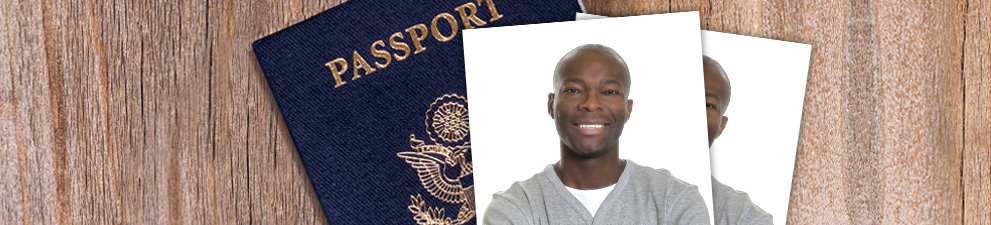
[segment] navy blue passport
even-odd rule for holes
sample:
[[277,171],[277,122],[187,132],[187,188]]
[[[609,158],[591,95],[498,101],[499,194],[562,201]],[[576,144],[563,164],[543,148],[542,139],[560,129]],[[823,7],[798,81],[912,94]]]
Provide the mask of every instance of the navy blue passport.
[[[466,29],[574,20],[580,9],[576,0],[435,0],[423,1],[383,0],[352,0],[254,42],[253,49],[270,87],[328,220],[332,224],[475,224],[475,212],[463,49],[461,33]],[[517,75],[507,74],[506,79],[518,79]]]

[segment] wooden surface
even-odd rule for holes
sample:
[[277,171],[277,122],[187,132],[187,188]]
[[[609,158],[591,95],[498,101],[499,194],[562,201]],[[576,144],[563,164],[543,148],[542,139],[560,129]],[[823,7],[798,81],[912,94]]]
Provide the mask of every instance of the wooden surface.
[[[220,0],[192,1],[82,1],[56,2],[29,0],[0,2],[0,162],[0,224],[183,223],[230,223],[297,224],[326,223],[270,92],[250,49],[250,42],[340,3],[336,1],[242,1]],[[991,6],[987,1],[861,0],[838,1],[730,0],[692,1],[585,1],[589,13],[616,16],[700,10],[704,29],[814,44],[788,218],[791,224],[989,224],[991,220],[991,64]]]

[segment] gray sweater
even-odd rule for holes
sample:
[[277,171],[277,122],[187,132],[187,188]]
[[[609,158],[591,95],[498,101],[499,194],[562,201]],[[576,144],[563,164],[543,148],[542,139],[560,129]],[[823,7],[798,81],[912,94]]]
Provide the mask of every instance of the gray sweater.
[[662,169],[654,169],[636,164],[626,159],[627,164],[614,188],[605,199],[594,216],[567,190],[550,164],[543,171],[524,181],[516,182],[507,190],[493,194],[493,200],[486,209],[483,224],[709,224],[707,208],[703,199],[695,186],[675,178],[669,171]]
[[714,220],[716,225],[773,225],[772,216],[764,211],[752,202],[748,194],[736,190],[720,182],[713,177],[712,180]]

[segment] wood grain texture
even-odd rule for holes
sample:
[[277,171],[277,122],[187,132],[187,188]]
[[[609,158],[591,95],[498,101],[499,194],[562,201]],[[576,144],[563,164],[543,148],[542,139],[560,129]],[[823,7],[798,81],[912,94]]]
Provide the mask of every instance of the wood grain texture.
[[8,76],[0,77],[9,89],[4,89],[4,108],[11,110],[13,115],[4,118],[5,123],[14,125],[3,129],[14,132],[4,134],[5,142],[16,145],[3,150],[5,168],[18,168],[11,171],[4,171],[4,186],[8,191],[4,191],[4,206],[12,209],[3,209],[6,220],[15,223],[55,223],[61,221],[59,204],[55,198],[62,198],[66,192],[57,192],[56,169],[55,157],[58,151],[53,151],[55,127],[51,99],[54,95],[49,81],[46,55],[46,47],[42,17],[42,5],[34,1],[4,2],[6,49],[6,66],[11,75],[20,74],[19,76]]
[[[964,214],[975,214],[977,223],[987,223],[988,204],[980,191],[987,189],[987,157],[986,145],[976,138],[987,138],[987,101],[968,101],[964,111],[964,94],[987,96],[989,91],[964,84],[962,67],[964,44],[974,34],[964,35],[964,24],[973,25],[972,20],[987,21],[987,17],[962,17],[970,2],[960,1],[933,3],[925,1],[769,1],[711,1],[698,4],[702,10],[703,29],[814,44],[793,186],[789,223],[801,224],[814,223],[889,223],[960,224]],[[637,3],[592,3],[586,0],[586,6],[601,6],[602,10],[589,9],[590,13],[601,13],[616,16],[636,14]],[[964,165],[963,146],[970,143],[981,143],[969,149],[979,157],[970,165]],[[983,203],[964,204],[964,194]],[[986,49],[987,42],[966,47],[975,50]],[[973,173],[971,180],[962,179],[961,169]],[[986,73],[979,71],[966,73],[984,79]],[[973,63],[974,67],[988,67],[985,61]],[[969,15],[983,15],[973,9]],[[977,38],[986,39],[986,30]],[[964,128],[970,136],[965,141]],[[979,53],[971,57],[988,57]],[[981,81],[973,78],[967,84]],[[970,117],[981,117],[977,123]]]
[[965,8],[964,17],[965,23],[964,28],[965,36],[963,52],[963,76],[965,89],[964,102],[964,115],[965,127],[964,131],[963,172],[964,224],[989,224],[991,220],[991,178],[991,3],[984,1],[969,1]]
[[[0,200],[0,224],[72,224],[117,223],[136,224],[191,223],[326,224],[323,214],[268,87],[250,48],[251,42],[341,3],[335,0],[248,1],[230,0],[166,1],[149,0],[55,1],[26,0],[0,2]],[[791,0],[679,0],[583,1],[589,13],[620,16],[700,10],[703,29],[813,44],[788,220],[791,224],[989,224],[991,217],[991,43],[991,5],[985,1],[955,0],[951,1]]]
[[0,108],[1,156],[0,167],[0,224],[81,224],[104,223],[148,224],[177,223],[278,223],[301,224],[326,223],[273,99],[250,49],[250,42],[341,2],[270,1],[117,1],[4,1],[0,15],[0,62]]
[[937,3],[926,1],[892,1],[878,4],[879,62],[879,71],[883,101],[881,118],[882,146],[882,199],[881,223],[897,223],[958,224],[962,222],[961,173],[963,141],[963,91],[962,82],[963,17],[964,1],[945,1]]

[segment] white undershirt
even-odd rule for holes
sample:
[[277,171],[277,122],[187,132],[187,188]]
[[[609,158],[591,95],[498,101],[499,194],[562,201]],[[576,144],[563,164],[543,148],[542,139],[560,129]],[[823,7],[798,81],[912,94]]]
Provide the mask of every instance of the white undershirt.
[[614,188],[615,184],[608,186],[603,188],[591,190],[581,190],[575,189],[565,186],[568,190],[571,193],[581,202],[590,213],[594,217],[598,208],[602,203],[610,192]]

